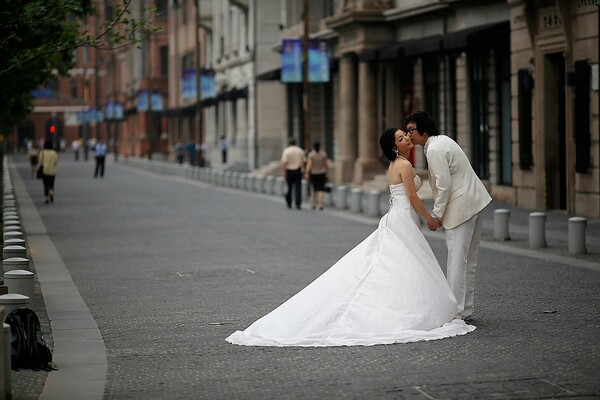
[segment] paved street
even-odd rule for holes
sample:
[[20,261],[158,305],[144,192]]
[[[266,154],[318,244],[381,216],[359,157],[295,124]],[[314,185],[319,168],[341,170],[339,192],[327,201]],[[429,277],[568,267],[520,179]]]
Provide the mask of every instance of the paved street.
[[[101,332],[106,349],[107,372],[104,399],[407,399],[460,399],[600,398],[600,270],[568,265],[551,256],[558,251],[549,250],[545,259],[529,257],[501,246],[490,245],[481,247],[476,290],[475,332],[464,336],[431,342],[365,347],[313,348],[265,348],[234,346],[223,341],[232,331],[241,330],[303,288],[376,228],[376,221],[351,217],[337,211],[287,210],[282,198],[216,187],[199,182],[145,172],[108,159],[105,177],[93,179],[94,160],[74,162],[68,153],[59,161],[54,204],[43,204],[42,182],[31,179],[25,157],[10,158],[11,169],[17,170],[40,215],[50,237]],[[446,253],[440,235],[427,236],[442,265]],[[25,385],[16,374],[13,386]]]

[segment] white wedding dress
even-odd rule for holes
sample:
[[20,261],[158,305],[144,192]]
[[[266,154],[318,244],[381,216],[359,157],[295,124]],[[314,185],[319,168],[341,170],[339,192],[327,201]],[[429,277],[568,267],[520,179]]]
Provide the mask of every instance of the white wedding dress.
[[[421,231],[418,216],[410,204],[404,184],[390,185],[391,196],[389,212],[381,218],[377,230],[345,255],[329,269],[305,288],[243,331],[238,331],[226,338],[229,343],[252,346],[341,346],[403,343],[438,339],[461,335],[473,331],[475,327],[455,318],[458,311],[456,300],[432,251]],[[422,185],[418,175],[414,181],[417,189]]]

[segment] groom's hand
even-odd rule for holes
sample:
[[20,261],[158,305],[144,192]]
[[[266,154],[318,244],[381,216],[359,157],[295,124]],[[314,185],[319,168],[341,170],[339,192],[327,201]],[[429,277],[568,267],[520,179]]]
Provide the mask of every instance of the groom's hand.
[[428,223],[428,226],[431,231],[435,231],[439,228],[442,227],[442,221],[441,219],[437,217],[433,217],[433,221],[432,223]]

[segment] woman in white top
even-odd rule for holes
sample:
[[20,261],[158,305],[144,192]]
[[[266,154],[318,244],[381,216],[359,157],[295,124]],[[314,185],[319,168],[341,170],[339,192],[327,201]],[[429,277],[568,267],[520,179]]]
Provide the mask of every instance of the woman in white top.
[[43,177],[42,177],[46,204],[54,201],[54,184],[58,159],[58,153],[54,149],[52,140],[46,140],[43,149],[40,153],[39,157],[39,161],[43,168]]

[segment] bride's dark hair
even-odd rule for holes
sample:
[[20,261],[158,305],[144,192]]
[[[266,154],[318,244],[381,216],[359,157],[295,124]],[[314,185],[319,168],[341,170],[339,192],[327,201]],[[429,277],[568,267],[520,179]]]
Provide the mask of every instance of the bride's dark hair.
[[379,140],[380,146],[386,158],[391,161],[395,160],[397,156],[393,150],[395,146],[395,132],[401,129],[396,127],[392,127],[384,130],[384,131]]

